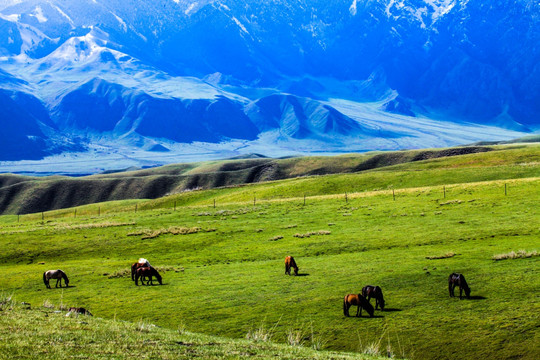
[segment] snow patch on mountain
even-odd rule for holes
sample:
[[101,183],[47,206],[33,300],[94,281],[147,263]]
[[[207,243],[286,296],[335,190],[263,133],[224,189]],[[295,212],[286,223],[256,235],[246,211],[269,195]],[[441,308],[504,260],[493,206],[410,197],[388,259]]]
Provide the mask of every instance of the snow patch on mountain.
[[43,8],[42,10],[41,6],[37,6],[34,11],[34,12],[29,15],[33,17],[34,17],[41,23],[47,22],[49,20],[44,16],[43,12]]

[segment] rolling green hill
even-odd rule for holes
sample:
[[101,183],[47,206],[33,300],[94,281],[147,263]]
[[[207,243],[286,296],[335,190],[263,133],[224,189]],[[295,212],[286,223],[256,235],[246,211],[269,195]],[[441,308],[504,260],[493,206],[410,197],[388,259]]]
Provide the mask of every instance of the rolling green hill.
[[[361,352],[378,347],[381,353],[416,359],[539,359],[539,291],[540,287],[538,207],[540,196],[540,153],[538,145],[528,146],[497,147],[492,151],[406,162],[354,173],[306,176],[216,189],[175,193],[163,198],[117,201],[22,216],[0,216],[0,273],[0,291],[37,306],[46,303],[88,307],[97,317],[155,324],[167,329],[184,328],[191,332],[242,339],[260,329],[272,329],[274,342],[288,343],[298,338],[305,348],[313,346],[334,351]],[[366,284],[381,285],[387,302],[387,311],[377,311],[374,318],[343,317],[342,303],[345,293],[358,293]],[[164,286],[135,286],[130,278],[129,265],[141,256],[147,258],[163,274]],[[447,278],[451,272],[462,272],[473,290],[471,299],[449,298]],[[40,277],[44,270],[62,268],[70,278],[70,288],[46,289]],[[333,167],[332,158],[310,159],[317,165],[308,165],[307,160],[289,159],[290,172],[299,174],[324,162]],[[296,257],[301,276],[285,276],[283,260],[287,254]],[[358,166],[357,156],[349,156],[350,162]]]
[[[0,175],[0,214],[20,214],[33,213],[108,201],[130,199],[152,199],[196,189],[207,189],[299,177],[343,173],[354,173],[386,168],[400,164],[420,163],[430,159],[443,159],[442,162],[430,162],[436,166],[490,166],[482,161],[494,161],[491,167],[503,164],[507,166],[535,160],[540,146],[536,144],[528,147],[522,145],[506,146],[477,146],[458,148],[345,155],[334,157],[308,157],[281,159],[256,158],[172,165],[144,170],[96,175],[78,178],[56,176],[50,177],[27,177],[8,174]],[[471,158],[479,164],[467,164]],[[498,155],[487,155],[494,152]]]

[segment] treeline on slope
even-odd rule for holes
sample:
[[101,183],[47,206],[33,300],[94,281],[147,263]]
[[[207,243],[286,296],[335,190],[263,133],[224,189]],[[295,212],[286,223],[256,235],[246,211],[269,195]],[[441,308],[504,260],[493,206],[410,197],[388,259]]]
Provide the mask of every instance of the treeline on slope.
[[487,147],[473,146],[434,150],[403,151],[373,154],[327,157],[304,157],[284,159],[272,159],[268,158],[229,160],[191,164],[170,165],[157,168],[126,172],[95,175],[79,178],[55,176],[41,178],[6,174],[0,175],[0,214],[26,214],[72,207],[107,201],[133,199],[153,199],[188,190],[207,189],[298,177],[303,176],[358,172],[410,162],[450,156],[455,156],[489,151],[494,149]]

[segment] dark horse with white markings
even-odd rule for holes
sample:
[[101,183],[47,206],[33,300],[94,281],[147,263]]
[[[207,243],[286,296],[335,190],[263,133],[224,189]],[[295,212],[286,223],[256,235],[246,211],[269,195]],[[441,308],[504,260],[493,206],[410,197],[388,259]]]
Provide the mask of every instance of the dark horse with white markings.
[[343,306],[344,315],[349,318],[349,308],[354,305],[358,307],[356,316],[359,317],[362,313],[362,309],[365,309],[369,313],[370,317],[374,317],[374,308],[365,297],[360,294],[349,294],[344,297]]
[[382,289],[378,286],[366,285],[368,286],[363,287],[362,290],[362,294],[366,299],[367,297],[368,302],[372,299],[370,298],[375,298],[376,300],[376,304],[375,308],[376,310],[380,306],[381,311],[384,311],[385,301],[383,296]]
[[66,287],[68,287],[69,281],[69,280],[66,274],[61,270],[49,270],[43,273],[43,280],[47,288],[51,288],[49,281],[51,279],[57,279],[56,286],[54,287],[58,287],[58,286],[62,287],[61,281],[63,278]]
[[454,297],[454,288],[459,285],[460,295],[460,299],[462,299],[462,292],[464,291],[467,298],[469,298],[471,290],[466,281],[464,276],[461,274],[457,273],[453,273],[449,276],[448,283],[450,297]]
[[298,267],[293,257],[291,256],[287,256],[285,259],[285,274],[291,275],[290,274],[290,269],[293,268],[294,270],[294,275],[298,275]]
[[146,285],[152,284],[153,286],[152,277],[156,277],[156,278],[161,286],[162,284],[162,278],[155,268],[151,267],[141,267],[136,270],[135,279],[135,283],[138,287],[138,283],[139,277],[141,280],[141,284],[145,285],[144,284],[144,278],[148,279]]
[[136,270],[141,267],[151,267],[151,266],[147,259],[142,258],[138,258],[140,259],[135,263],[131,265],[131,276],[133,281],[135,281],[135,278]]

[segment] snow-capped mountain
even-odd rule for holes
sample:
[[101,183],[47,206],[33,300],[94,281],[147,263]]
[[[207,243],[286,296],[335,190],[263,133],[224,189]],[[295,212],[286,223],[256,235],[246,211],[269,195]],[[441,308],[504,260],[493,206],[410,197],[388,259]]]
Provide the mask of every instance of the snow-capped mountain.
[[[252,1],[224,0],[0,0],[0,102],[5,110],[0,116],[1,138],[15,141],[0,141],[0,160],[35,159],[50,155],[93,151],[102,146],[109,152],[155,151],[172,157],[180,152],[200,152],[200,146],[186,148],[187,144],[205,144],[201,147],[218,157],[219,144],[230,154],[251,150],[277,155],[295,151],[341,151],[453,145],[469,141],[511,138],[540,129],[540,2],[530,0],[483,2],[476,0],[395,0],[371,1],[344,0]],[[436,130],[433,120],[449,131]]]

